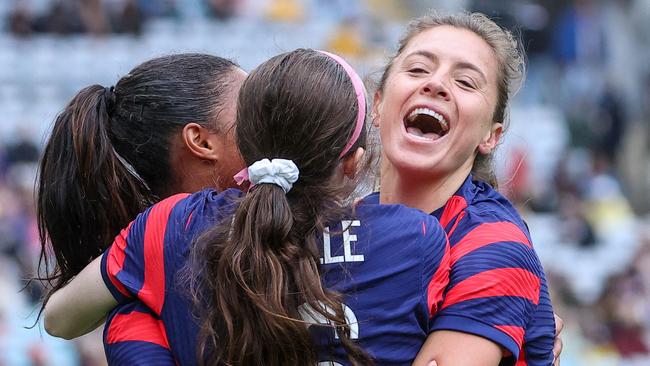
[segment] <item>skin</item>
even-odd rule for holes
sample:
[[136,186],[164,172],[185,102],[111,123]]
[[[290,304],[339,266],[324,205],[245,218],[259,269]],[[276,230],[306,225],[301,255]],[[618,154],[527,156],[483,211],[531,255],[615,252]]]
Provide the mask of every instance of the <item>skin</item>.
[[170,142],[171,148],[171,168],[173,172],[175,182],[169,195],[181,192],[195,192],[208,187],[216,187],[219,191],[237,186],[232,177],[244,167],[244,163],[235,144],[234,133],[234,124],[236,116],[236,101],[238,92],[247,75],[242,69],[235,69],[231,74],[230,88],[226,88],[229,92],[223,96],[223,106],[217,118],[220,122],[215,121],[214,124],[220,127],[216,130],[204,127],[196,123],[189,123],[184,126],[180,134],[174,136]]
[[[496,102],[496,61],[489,46],[472,32],[441,25],[416,36],[394,62],[393,69],[383,93],[376,93],[373,111],[374,123],[379,127],[384,148],[383,154],[381,203],[402,203],[429,213],[442,206],[460,186],[471,170],[476,154],[491,152],[499,141],[503,128],[501,123],[493,123],[491,118]],[[45,327],[49,334],[69,339],[85,333],[82,323],[91,324],[102,322],[106,313],[117,304],[101,280],[98,260],[87,267],[70,285],[53,295],[45,313]],[[240,170],[243,164],[230,135],[215,136],[205,129],[195,124],[188,124],[183,130],[180,153],[200,158],[196,164],[188,164],[191,159],[172,153],[178,157],[173,165],[175,171],[184,172],[180,192],[193,192],[205,187],[214,186],[214,173],[205,177],[205,160],[227,162],[223,157],[236,156],[238,163],[220,170],[231,171],[230,177]],[[466,333],[438,330],[430,335],[414,362],[418,365],[440,365],[498,365],[503,351],[500,346],[486,339]],[[415,107],[425,106],[444,114],[450,125],[450,132],[438,141],[420,141],[405,133],[403,118]],[[343,165],[343,173],[349,177],[356,171],[355,164],[347,160]],[[556,357],[561,353],[562,342],[558,336],[554,350]],[[71,306],[76,309],[74,323],[65,317],[72,313]],[[66,298],[74,303],[56,308]],[[457,45],[452,51],[436,45]],[[403,179],[411,171],[417,179]],[[81,299],[75,299],[74,294],[90,294]],[[231,115],[234,122],[234,101]],[[226,145],[224,151],[217,150]],[[352,161],[360,160],[360,155]]]
[[[81,271],[70,283],[53,294],[44,310],[44,327],[50,335],[66,339],[72,339],[87,333],[103,322],[107,314],[118,304],[104,283],[101,276],[101,257],[98,257]],[[344,159],[340,165],[340,178],[346,177],[353,179],[356,173],[360,162],[364,154],[364,148],[358,148],[354,153]]]
[[[497,60],[491,48],[482,38],[471,31],[450,26],[438,26],[422,32],[413,38],[394,62],[384,88],[375,95],[374,122],[379,129],[383,147],[380,203],[401,203],[430,213],[443,206],[459,188],[470,173],[477,154],[489,154],[498,144],[503,128],[502,122],[492,120],[497,102]],[[486,338],[456,331],[436,331],[430,334],[412,365],[430,365],[433,360],[439,365],[497,366],[504,355],[505,349]],[[443,137],[434,136],[427,138],[409,132],[404,121],[414,109],[427,107],[444,116],[450,127]]]
[[[496,60],[490,47],[473,32],[448,26],[439,26],[423,32],[412,39],[401,55],[396,58],[383,91],[375,94],[374,123],[379,128],[383,147],[382,160],[381,203],[400,203],[429,212],[443,205],[460,186],[470,172],[477,153],[490,153],[498,143],[503,127],[501,123],[493,123],[492,118],[497,99],[496,78]],[[415,107],[427,107],[443,115],[449,124],[449,133],[434,141],[423,139],[405,132],[404,120]]]
[[[180,132],[172,136],[170,142],[170,163],[174,179],[167,196],[182,192],[195,192],[208,187],[215,187],[220,190],[236,186],[232,176],[244,167],[244,163],[235,145],[233,128],[236,116],[236,100],[238,92],[247,74],[242,70],[237,68],[231,72],[231,83],[230,93],[223,96],[223,108],[213,122],[219,129],[207,128],[195,123],[187,123]],[[91,262],[76,278],[82,281],[70,281],[76,286],[67,291],[69,285],[53,294],[45,310],[44,325],[47,332],[52,335],[67,339],[72,339],[87,333],[103,323],[107,313],[117,305],[101,279],[93,274],[99,274],[100,257]],[[64,314],[74,314],[74,321],[65,318]],[[80,298],[70,295],[74,292],[85,295]],[[79,309],[79,312],[70,312],[70,309]],[[72,302],[66,305],[68,299]]]

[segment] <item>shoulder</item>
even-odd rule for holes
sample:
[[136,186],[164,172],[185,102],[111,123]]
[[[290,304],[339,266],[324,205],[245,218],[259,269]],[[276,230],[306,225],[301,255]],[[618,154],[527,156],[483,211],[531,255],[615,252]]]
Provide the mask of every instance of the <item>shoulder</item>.
[[451,259],[452,265],[462,260],[466,262],[476,260],[480,265],[473,268],[487,270],[499,268],[519,268],[531,272],[537,276],[543,276],[541,264],[534,249],[529,232],[523,220],[509,201],[490,186],[479,182],[477,194],[471,202],[459,216],[457,224],[453,231],[448,232],[451,248]]
[[466,209],[467,213],[476,221],[491,222],[510,222],[518,226],[527,233],[528,230],[523,220],[517,210],[507,198],[488,184],[480,181],[475,181],[476,191],[474,198],[470,203]]
[[514,206],[510,202],[510,201],[486,183],[478,181],[474,181],[475,193],[471,200],[465,205],[457,220],[457,226],[449,233],[452,244],[473,231],[477,230],[481,233],[513,239],[526,244],[527,246],[532,247],[530,235],[526,225]]
[[219,207],[232,205],[237,203],[238,201],[244,194],[243,192],[237,189],[230,189],[220,192],[210,188],[209,188],[191,194],[183,193],[172,196],[166,199],[167,200],[175,201],[189,207],[202,206]]
[[442,228],[436,218],[417,209],[412,208],[399,204],[380,204],[371,199],[364,198],[356,207],[355,212],[357,217],[371,221],[374,226],[390,227],[397,228],[403,231],[415,231],[419,232],[430,228],[437,232],[442,232]]
[[229,189],[222,192],[218,192],[213,189],[206,189],[186,196],[176,204],[175,213],[177,217],[183,225],[183,232],[199,232],[203,230],[206,225],[209,225],[232,213],[236,208],[244,194],[242,191],[235,189]]

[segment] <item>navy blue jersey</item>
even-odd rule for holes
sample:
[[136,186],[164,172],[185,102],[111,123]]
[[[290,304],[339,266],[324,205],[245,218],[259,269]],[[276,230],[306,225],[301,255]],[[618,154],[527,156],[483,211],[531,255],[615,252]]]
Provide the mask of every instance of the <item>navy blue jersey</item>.
[[142,366],[152,365],[163,366],[176,364],[169,346],[164,325],[157,315],[140,301],[135,301],[122,304],[116,308],[109,314],[104,331],[105,354],[109,365],[119,365]]
[[[322,280],[325,286],[343,293],[346,318],[352,328],[352,337],[381,365],[409,365],[433,327],[432,319],[441,305],[442,293],[448,282],[449,268],[449,245],[442,227],[434,217],[400,205],[380,205],[362,201],[349,216],[339,222],[332,223],[322,235],[320,242]],[[242,193],[234,189],[219,194],[209,189],[190,195],[177,195],[160,202],[138,216],[117,238],[102,260],[102,273],[105,283],[119,302],[142,301],[160,320],[172,355],[180,365],[196,365],[197,326],[191,315],[191,307],[185,284],[178,281],[178,274],[185,266],[194,239],[202,232],[233,212]],[[343,365],[349,364],[332,327],[321,326],[324,322],[305,305],[298,310],[307,322],[322,362],[333,361]]]
[[[534,250],[528,229],[518,213],[508,200],[486,183],[474,180],[470,174],[455,194],[439,209],[431,214],[438,219],[448,235],[451,249],[451,268],[449,285],[445,291],[443,304],[434,322],[434,330],[452,330],[479,335],[500,345],[508,351],[501,364],[521,366],[548,366],[553,364],[553,343],[555,331],[554,316],[543,268]],[[368,201],[379,202],[379,193],[368,196]]]

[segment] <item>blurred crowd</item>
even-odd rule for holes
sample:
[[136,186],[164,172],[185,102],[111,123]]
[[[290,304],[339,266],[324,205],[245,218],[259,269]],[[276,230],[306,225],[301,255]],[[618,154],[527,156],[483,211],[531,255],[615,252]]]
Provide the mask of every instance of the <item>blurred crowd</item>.
[[[79,34],[83,33],[97,36],[108,35],[112,33],[124,33],[139,35],[146,20],[152,18],[172,18],[180,16],[174,0],[67,0],[39,1],[19,0],[11,10],[7,20],[8,30],[16,36],[23,37],[46,33],[61,35]],[[234,16],[239,0],[202,0],[206,14],[220,20],[226,20]],[[32,4],[38,2],[38,7]]]
[[[210,52],[235,58],[248,69],[275,53],[297,47],[327,48],[347,57],[372,81],[399,37],[407,20],[432,8],[453,11],[464,9],[484,12],[521,35],[528,57],[527,79],[514,104],[507,133],[498,155],[499,189],[511,198],[524,214],[548,276],[556,311],[565,321],[563,365],[650,365],[650,88],[650,0],[527,0],[523,1],[419,0],[15,0],[0,4],[0,98],[0,108],[7,114],[0,129],[0,293],[0,365],[101,365],[103,361],[97,334],[76,343],[53,340],[39,327],[23,329],[34,324],[42,287],[24,280],[36,274],[40,247],[34,213],[34,180],[43,139],[56,114],[79,88],[94,83],[109,85],[135,65],[158,54],[188,50]],[[58,60],[65,54],[71,61]]]

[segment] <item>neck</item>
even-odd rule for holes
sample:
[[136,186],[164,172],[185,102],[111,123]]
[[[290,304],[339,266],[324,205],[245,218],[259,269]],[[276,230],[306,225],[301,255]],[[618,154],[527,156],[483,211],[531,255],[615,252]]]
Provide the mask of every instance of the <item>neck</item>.
[[385,204],[403,204],[408,207],[415,208],[427,213],[430,213],[443,206],[461,186],[471,171],[471,165],[461,167],[449,175],[437,177],[435,176],[424,178],[415,174],[410,174],[400,173],[396,168],[385,159],[383,159],[381,171],[380,203]]
[[207,161],[196,157],[186,148],[180,142],[171,146],[170,153],[170,176],[171,174],[170,194],[185,193],[194,193],[208,187],[213,187],[217,188],[218,183],[215,178],[213,165]]

